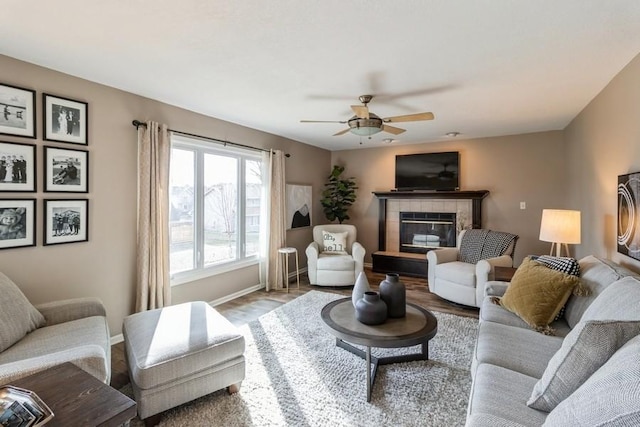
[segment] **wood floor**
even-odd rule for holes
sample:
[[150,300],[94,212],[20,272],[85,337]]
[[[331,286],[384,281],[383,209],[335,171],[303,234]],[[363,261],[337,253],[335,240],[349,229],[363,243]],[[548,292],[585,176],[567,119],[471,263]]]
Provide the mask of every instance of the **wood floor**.
[[[351,295],[352,287],[342,288],[311,286],[306,275],[301,275],[300,290],[296,289],[295,281],[290,284],[291,288],[289,294],[284,291],[274,291],[268,292],[261,290],[249,294],[217,306],[215,308],[235,325],[240,326],[256,319],[262,315],[312,290],[330,292],[347,296]],[[405,284],[407,291],[407,301],[417,304],[430,310],[470,317],[478,318],[478,309],[455,305],[429,292],[426,279],[412,278],[402,276],[401,281]],[[112,345],[112,368],[111,385],[116,389],[120,388],[129,382],[127,363],[124,354],[124,343]],[[385,278],[385,274],[373,273],[370,269],[364,268],[372,289],[377,290],[379,283]]]

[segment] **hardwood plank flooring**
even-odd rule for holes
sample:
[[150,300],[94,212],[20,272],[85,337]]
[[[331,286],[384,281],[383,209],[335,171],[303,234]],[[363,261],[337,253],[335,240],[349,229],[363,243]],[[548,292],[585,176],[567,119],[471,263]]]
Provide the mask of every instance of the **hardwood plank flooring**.
[[[296,288],[295,280],[290,285],[290,291],[271,291],[259,290],[220,305],[216,306],[216,310],[226,317],[232,323],[238,327],[254,320],[280,306],[312,290],[330,292],[350,297],[353,287],[333,287],[311,286],[306,275],[302,274],[300,278],[300,290]],[[407,291],[407,301],[411,302],[431,310],[469,317],[478,318],[479,309],[453,304],[429,292],[426,279],[406,277],[401,277],[401,281],[405,284]],[[120,388],[129,382],[128,371],[124,349],[124,343],[119,343],[112,346],[111,353],[112,365],[111,385],[116,389]],[[373,273],[370,268],[365,268],[366,275],[373,290],[377,290],[381,281],[385,279],[385,274]]]

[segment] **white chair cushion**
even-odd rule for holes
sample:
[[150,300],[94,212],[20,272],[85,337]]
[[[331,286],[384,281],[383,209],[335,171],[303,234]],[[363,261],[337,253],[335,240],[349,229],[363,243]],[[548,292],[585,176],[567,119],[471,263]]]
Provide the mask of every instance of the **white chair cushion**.
[[475,288],[476,282],[475,266],[476,265],[458,261],[440,264],[436,265],[435,274],[436,278],[446,280],[461,285]]
[[348,255],[334,255],[320,254],[318,258],[317,265],[318,270],[350,271],[355,271],[355,261],[352,256]]

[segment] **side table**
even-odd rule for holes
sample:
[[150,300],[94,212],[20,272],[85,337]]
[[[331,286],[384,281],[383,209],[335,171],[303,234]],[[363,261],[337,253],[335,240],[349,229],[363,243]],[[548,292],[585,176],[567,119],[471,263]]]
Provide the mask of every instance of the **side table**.
[[46,424],[47,427],[62,426],[115,426],[127,425],[130,420],[136,416],[136,404],[133,400],[69,362],[62,364],[13,381],[11,385],[33,391],[47,404],[54,414],[53,419]]
[[496,266],[495,268],[494,266],[494,280],[497,281],[510,282],[514,275],[517,269],[518,268],[508,267],[500,267]]

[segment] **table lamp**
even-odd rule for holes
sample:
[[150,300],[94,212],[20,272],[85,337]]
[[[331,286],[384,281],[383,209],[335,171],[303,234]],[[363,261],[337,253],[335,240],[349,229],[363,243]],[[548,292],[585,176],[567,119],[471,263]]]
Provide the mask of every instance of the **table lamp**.
[[552,242],[550,255],[553,255],[555,245],[555,256],[561,256],[561,248],[563,244],[569,257],[569,251],[568,244],[581,244],[581,212],[576,210],[543,209],[539,238],[541,241]]

